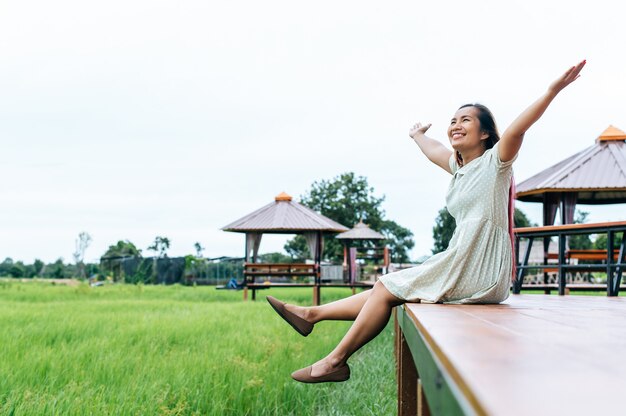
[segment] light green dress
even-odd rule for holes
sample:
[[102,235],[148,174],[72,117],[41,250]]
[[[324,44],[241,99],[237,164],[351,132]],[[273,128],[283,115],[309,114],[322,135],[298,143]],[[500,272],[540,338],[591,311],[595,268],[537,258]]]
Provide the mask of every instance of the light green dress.
[[459,168],[453,155],[449,162],[453,177],[446,196],[447,209],[456,221],[456,229],[446,250],[431,257],[421,265],[382,276],[380,280],[391,293],[397,297],[409,301],[420,300],[424,302],[457,303],[500,303],[508,297],[512,271],[512,250],[508,227],[508,203],[513,161],[504,163],[499,159],[497,143],[493,148],[485,151],[482,156]]

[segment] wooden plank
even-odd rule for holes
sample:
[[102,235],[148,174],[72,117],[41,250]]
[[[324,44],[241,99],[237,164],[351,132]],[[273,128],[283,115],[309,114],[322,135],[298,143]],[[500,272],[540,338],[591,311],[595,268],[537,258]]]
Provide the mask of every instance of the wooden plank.
[[[566,257],[574,259],[583,260],[592,260],[605,261],[607,258],[607,250],[598,249],[594,249],[584,250],[572,250],[566,251]],[[617,261],[619,252],[619,249],[614,249],[614,261],[618,262]]]
[[[526,233],[552,231],[580,230],[603,227],[622,227],[626,226],[626,221],[619,221],[617,222],[605,222],[599,223],[577,224],[555,225],[550,226],[532,227],[522,227],[514,229],[514,233],[517,234],[522,235]],[[607,233],[605,231],[600,233]]]
[[295,268],[314,268],[314,264],[300,263],[245,263],[243,267],[249,268],[272,267]]
[[474,398],[487,414],[502,415],[558,414],[578,415],[597,414],[616,414],[625,410],[621,398],[626,387],[626,362],[617,358],[626,348],[626,299],[617,297],[563,297],[539,295],[512,295],[505,303],[498,305],[467,305],[405,304],[406,315],[423,336],[434,355],[442,364],[445,370],[464,393]]
[[404,308],[397,311],[398,322],[407,343],[428,401],[429,407],[433,414],[450,416],[463,415],[485,414],[480,404],[474,397],[470,390],[464,387],[462,381],[455,379],[455,375],[449,371],[447,366],[441,361],[442,356],[433,352],[432,344],[427,338],[424,331],[419,331],[409,309]]
[[276,271],[256,271],[252,272],[248,271],[244,271],[244,276],[316,276],[316,272],[298,272]]
[[[566,285],[566,289],[573,291],[606,291],[607,285],[606,283],[593,284],[593,283],[585,284],[575,283],[569,284]],[[558,290],[558,284],[546,284],[540,283],[538,284],[526,284],[522,285],[522,290]],[[621,285],[620,290],[626,291],[626,285]]]
[[253,284],[248,284],[247,287],[252,288],[260,288],[283,287],[312,287],[316,285],[313,283],[272,283],[268,284],[260,283],[255,283]]

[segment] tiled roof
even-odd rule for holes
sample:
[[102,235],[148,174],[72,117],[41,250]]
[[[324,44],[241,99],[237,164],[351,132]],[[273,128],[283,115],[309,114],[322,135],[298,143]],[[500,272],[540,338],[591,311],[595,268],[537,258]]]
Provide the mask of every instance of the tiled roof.
[[385,239],[385,236],[378,232],[373,230],[367,225],[360,221],[351,230],[341,233],[334,238],[341,239],[364,240],[376,240]]
[[590,204],[615,203],[626,202],[626,145],[624,141],[626,134],[611,126],[598,139],[594,145],[548,168],[517,185],[517,199],[523,201],[542,202],[544,193],[553,192],[577,192],[577,203]]
[[241,232],[278,233],[294,233],[312,231],[337,232],[347,231],[348,228],[326,217],[295,201],[287,194],[282,193],[275,198],[275,201],[229,224],[221,229],[225,231]]

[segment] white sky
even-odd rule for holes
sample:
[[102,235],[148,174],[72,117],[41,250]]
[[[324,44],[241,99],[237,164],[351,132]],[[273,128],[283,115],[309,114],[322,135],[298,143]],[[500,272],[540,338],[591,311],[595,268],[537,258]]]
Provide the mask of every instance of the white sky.
[[[457,107],[468,102],[481,102],[493,110],[501,131],[560,74],[583,58],[589,60],[581,78],[561,94],[528,135],[515,167],[518,182],[589,145],[610,124],[626,130],[626,76],[624,4],[613,0],[581,1],[368,2],[364,1],[121,1],[93,2],[81,0],[33,1],[0,2],[0,259],[8,256],[30,262],[36,257],[50,262],[61,256],[70,262],[76,236],[85,230],[94,238],[85,259],[95,261],[111,243],[127,238],[144,250],[159,235],[171,239],[170,256],[190,254],[197,240],[206,248],[204,256],[243,255],[244,236],[218,229],[268,203],[282,190],[298,198],[315,182],[350,171],[366,176],[378,195],[385,195],[386,216],[415,232],[414,258],[431,251],[433,219],[443,204],[449,176],[426,160],[406,133],[415,121],[433,122],[430,135],[447,143],[446,126]],[[582,208],[591,211],[590,221],[624,219],[623,206]],[[260,252],[281,251],[284,237],[264,236]],[[540,205],[518,204],[537,222],[541,222]]]

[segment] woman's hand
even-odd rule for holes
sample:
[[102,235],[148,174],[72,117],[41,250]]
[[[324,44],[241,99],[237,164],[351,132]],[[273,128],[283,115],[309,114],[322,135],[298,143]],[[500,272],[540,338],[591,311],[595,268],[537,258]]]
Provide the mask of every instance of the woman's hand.
[[570,68],[560,77],[551,84],[549,88],[549,92],[555,95],[557,94],[567,86],[578,78],[580,73],[582,69],[586,64],[586,60],[584,60],[576,65]]
[[422,124],[418,122],[411,128],[409,132],[409,136],[414,139],[415,139],[417,135],[422,134],[422,135],[426,133],[426,131],[430,128],[432,124],[430,123],[426,125],[423,126]]
[[428,159],[448,172],[452,173],[449,164],[449,160],[452,152],[439,142],[425,135],[426,131],[431,127],[431,124],[422,125],[421,123],[417,123],[409,130],[409,136],[413,139],[420,149]]
[[521,146],[525,133],[543,114],[552,101],[560,91],[577,79],[582,69],[586,65],[586,60],[583,61],[567,70],[565,73],[551,84],[547,92],[545,93],[516,118],[510,126],[503,132],[499,145],[499,152],[500,160],[504,162],[512,160],[518,152]]

